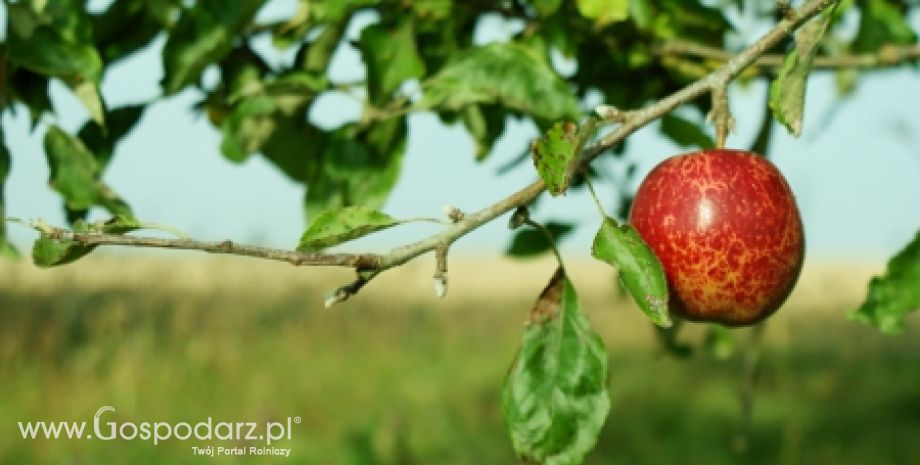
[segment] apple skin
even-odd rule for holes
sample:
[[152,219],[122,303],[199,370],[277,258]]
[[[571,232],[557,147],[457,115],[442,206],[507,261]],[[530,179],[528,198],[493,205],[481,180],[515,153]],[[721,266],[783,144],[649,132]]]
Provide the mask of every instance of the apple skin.
[[769,160],[752,152],[724,149],[714,149],[674,156],[657,165],[641,183],[631,208],[629,221],[661,261],[670,287],[669,311],[689,320],[715,322],[728,326],[750,325],[768,317],[782,305],[797,281],[804,258],[804,232],[795,199],[784,177]]

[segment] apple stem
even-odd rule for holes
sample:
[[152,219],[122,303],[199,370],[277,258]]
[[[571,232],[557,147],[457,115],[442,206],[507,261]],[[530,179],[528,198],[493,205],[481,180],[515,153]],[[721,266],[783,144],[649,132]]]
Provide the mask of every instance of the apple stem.
[[707,121],[711,121],[715,125],[716,139],[716,148],[724,148],[726,139],[729,133],[734,131],[735,125],[735,120],[730,111],[727,90],[727,82],[715,86],[711,91],[712,101],[712,108],[707,117]]

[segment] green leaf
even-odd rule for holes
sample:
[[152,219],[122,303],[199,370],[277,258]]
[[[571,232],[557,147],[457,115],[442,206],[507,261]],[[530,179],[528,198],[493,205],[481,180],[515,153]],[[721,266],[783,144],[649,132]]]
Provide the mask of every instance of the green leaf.
[[96,160],[81,141],[67,134],[56,126],[50,126],[45,135],[44,146],[50,169],[50,185],[64,197],[68,207],[76,210],[89,208],[100,202],[99,189],[96,177],[99,171]]
[[311,3],[310,7],[313,11],[314,18],[319,22],[338,22],[343,20],[350,16],[353,11],[361,7],[376,5],[381,3],[381,0],[349,0],[323,1],[307,0]]
[[85,231],[80,232],[91,232],[109,234],[123,234],[144,228],[144,225],[134,217],[129,217],[117,215],[108,220],[97,222],[87,225]]
[[[307,123],[305,116],[306,108],[318,92],[328,85],[326,79],[301,70],[291,71],[266,82],[259,80],[260,71],[253,65],[236,70],[225,69],[226,75],[234,76],[232,86],[237,88],[236,97],[230,96],[235,102],[229,114],[221,123],[223,138],[221,144],[222,153],[231,161],[240,162],[248,158],[250,154],[261,150],[291,177],[304,183],[308,179],[302,176],[304,170],[288,163],[292,158],[299,161],[315,157],[304,157],[288,151],[292,150],[307,153],[318,152],[317,142],[314,138],[318,131]],[[246,77],[251,71],[255,76]]]
[[545,18],[554,15],[558,11],[562,4],[562,0],[534,0],[532,3],[538,14],[541,18]]
[[9,242],[6,233],[5,198],[4,192],[5,188],[5,182],[11,168],[11,157],[5,143],[5,137],[1,126],[0,129],[0,257],[15,259],[19,258],[19,254],[15,247]]
[[387,214],[371,209],[363,207],[346,207],[340,209],[323,211],[313,220],[300,239],[298,250],[302,252],[314,252],[358,238],[400,224],[397,220]]
[[124,234],[144,227],[139,221],[129,216],[117,215],[110,219],[88,224],[79,219],[74,223],[72,231],[61,230],[56,228],[36,227],[40,233],[39,237],[33,245],[32,254],[34,265],[41,267],[51,267],[67,264],[75,261],[92,252],[96,247],[95,245],[84,245],[73,236],[77,234]]
[[172,16],[177,10],[178,4],[177,0],[119,0],[111,3],[103,13],[92,17],[92,27],[97,48],[106,62],[110,63],[123,58],[146,46],[161,32],[170,25]]
[[828,24],[833,15],[835,3],[823,12],[820,16],[800,28],[795,34],[795,48],[786,55],[784,62],[775,80],[771,83],[769,95],[769,106],[778,121],[784,125],[790,133],[797,137],[801,134],[804,111],[805,95],[808,77],[819,44],[825,33]]
[[646,30],[650,28],[655,17],[650,4],[649,0],[630,0],[629,10],[633,21],[639,29]]
[[506,119],[506,113],[502,107],[498,105],[470,105],[461,112],[462,121],[473,138],[474,142],[474,151],[477,162],[483,160],[490,154],[491,150],[495,143],[504,131]]
[[521,346],[506,379],[502,394],[502,410],[514,449],[524,462],[545,465],[579,465],[593,448],[609,411],[610,403],[607,390],[608,370],[608,357],[602,341],[590,328],[588,321],[582,313],[574,287],[560,268],[537,300],[523,334]]
[[368,90],[371,102],[378,105],[386,102],[402,83],[410,79],[423,77],[425,73],[425,66],[416,48],[413,23],[411,20],[404,20],[394,28],[386,27],[380,24],[369,26],[362,31],[360,39],[360,47],[363,59],[367,69]]
[[169,95],[177,92],[187,85],[197,82],[204,69],[209,65],[220,60],[229,53],[238,34],[252,19],[265,0],[241,0],[229,3],[219,0],[200,0],[192,7],[184,11],[169,36],[163,50],[164,76],[162,86],[165,94]]
[[91,119],[100,125],[105,125],[105,105],[102,99],[97,82],[85,80],[64,80],[68,85],[76,97],[82,102],[89,112]]
[[307,183],[318,176],[322,161],[321,158],[329,136],[324,132],[300,119],[293,117],[277,117],[276,126],[270,137],[263,144],[261,150],[264,156],[274,164],[291,179],[303,183]]
[[306,35],[314,24],[311,20],[311,11],[312,9],[310,0],[301,0],[297,11],[283,23],[282,23],[272,31],[272,41],[274,46],[279,49],[285,49],[303,40]]
[[93,119],[103,125],[104,104],[98,90],[98,83],[102,73],[103,63],[92,42],[92,27],[88,16],[83,9],[82,3],[75,0],[61,0],[57,2],[25,4],[25,2],[7,5],[9,17],[7,32],[8,53],[12,61],[39,74],[61,78],[88,109]]
[[296,64],[305,70],[310,72],[325,73],[332,59],[332,56],[345,32],[345,24],[333,23],[325,26],[315,40],[303,46],[298,54]]
[[319,162],[320,167],[309,181],[305,203],[308,218],[319,211],[355,205],[375,209],[381,207],[399,178],[406,146],[407,127],[405,118],[393,118],[360,130],[351,124],[334,132],[323,146]]
[[30,114],[31,124],[31,129],[34,130],[41,118],[43,114],[53,112],[53,107],[48,94],[48,78],[24,68],[18,68],[12,75],[9,81],[9,85],[15,97],[28,108]]
[[631,295],[641,309],[654,324],[666,328],[672,325],[668,312],[668,291],[666,277],[661,263],[632,226],[626,225],[618,225],[612,218],[605,218],[594,240],[592,254],[596,258],[613,266],[617,269],[620,281]]
[[658,326],[654,327],[657,338],[663,347],[669,354],[682,359],[688,358],[693,354],[693,349],[690,344],[678,340],[678,335],[680,328],[684,325],[684,320],[680,318],[674,318],[672,326],[665,328]]
[[878,52],[881,47],[886,44],[913,44],[916,40],[916,35],[909,24],[907,14],[901,8],[886,0],[868,0],[863,3],[859,30],[853,44],[853,51],[868,53]]
[[[514,237],[511,244],[505,253],[510,256],[518,258],[530,258],[551,250],[552,246],[543,232],[533,228],[525,228],[518,231]],[[555,222],[551,222],[545,225],[555,239],[557,240],[573,231],[574,226],[571,224]]]
[[72,239],[66,238],[58,238],[41,232],[39,237],[35,242],[33,246],[32,255],[33,261],[36,266],[45,268],[67,264],[81,258],[91,252],[96,247],[92,246],[85,246]]
[[572,122],[559,122],[555,124],[540,138],[532,146],[532,154],[535,167],[540,176],[546,184],[551,195],[556,196],[566,191],[569,185],[570,180],[579,161],[579,153],[584,144],[593,133],[595,125],[590,119],[588,123],[579,128]]
[[[91,41],[91,31],[85,30],[89,25],[89,21],[78,2],[63,0],[37,11],[25,2],[7,4],[9,19],[7,26],[8,50],[12,60],[26,68],[41,74],[58,77],[67,78],[78,76],[95,81],[101,75],[102,62]],[[53,14],[52,10],[56,10],[59,14]]]
[[[278,48],[284,49],[304,40],[311,30],[318,29],[318,26],[326,26],[318,39],[310,45],[310,54],[320,48],[320,55],[328,55],[338,42],[338,38],[342,32],[342,26],[356,8],[378,4],[380,0],[343,0],[318,2],[314,0],[300,0],[300,6],[297,13],[273,30],[273,43]],[[420,3],[426,4],[430,3],[441,4],[450,2],[442,0],[437,2],[412,2],[413,7]],[[314,71],[325,69],[325,65],[318,67],[308,66],[307,69]]]
[[903,329],[903,320],[907,314],[920,309],[920,260],[920,231],[918,231],[912,241],[889,261],[884,275],[873,277],[869,284],[866,299],[858,309],[850,314],[851,319],[873,325],[884,333],[893,334],[900,333]]
[[660,132],[677,144],[682,147],[713,148],[715,144],[711,136],[704,131],[701,127],[690,121],[673,114],[666,114],[661,121]]
[[52,125],[48,129],[43,142],[50,169],[50,185],[63,196],[68,209],[77,211],[86,210],[95,205],[99,205],[107,209],[114,215],[133,216],[127,204],[99,180],[100,166],[93,155],[80,140],[66,133],[56,126]]
[[442,69],[423,86],[424,95],[418,104],[419,109],[445,109],[459,112],[472,103],[499,103],[515,110],[543,119],[553,121],[567,118],[573,120],[578,118],[580,110],[578,101],[569,85],[557,74],[538,49],[514,42],[490,44],[473,48]]
[[108,164],[114,154],[117,143],[133,129],[142,116],[146,107],[145,105],[129,105],[108,111],[105,117],[107,126],[105,128],[93,121],[88,122],[80,129],[77,136],[94,156],[101,171]]
[[252,97],[244,98],[237,103],[227,118],[222,123],[223,138],[221,144],[221,152],[230,160],[236,162],[245,161],[251,153],[257,152],[272,135],[276,128],[276,112],[278,108],[275,98],[264,95],[257,95]]
[[425,21],[441,21],[449,18],[453,7],[454,0],[441,0],[437,1],[419,1],[411,2],[412,9],[415,16]]
[[630,4],[630,0],[576,0],[576,4],[579,12],[583,17],[593,20],[597,27],[603,27],[607,25],[625,20],[629,17]]
[[721,44],[726,33],[732,30],[731,24],[725,17],[725,9],[722,5],[707,6],[703,3],[695,1],[677,0],[657,0],[644,2],[656,10],[654,14],[637,9],[643,7],[637,2],[632,2],[638,6],[631,14],[638,15],[651,15],[641,19],[637,19],[637,24],[645,20],[650,20],[649,30],[659,39],[688,38],[700,43]]
[[[298,108],[307,104],[309,100],[330,87],[327,76],[306,71],[294,70],[281,75],[272,81],[265,83],[263,88],[265,94],[274,96],[280,100],[279,104],[284,110],[293,107]],[[292,102],[286,102],[287,97]]]

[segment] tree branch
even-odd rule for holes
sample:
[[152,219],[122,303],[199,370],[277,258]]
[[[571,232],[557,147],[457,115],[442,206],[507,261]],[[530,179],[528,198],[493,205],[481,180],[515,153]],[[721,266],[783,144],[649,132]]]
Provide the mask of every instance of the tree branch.
[[381,256],[376,254],[320,253],[309,253],[241,244],[230,241],[211,242],[188,239],[178,239],[95,233],[73,233],[67,230],[47,226],[39,229],[43,232],[57,239],[71,239],[85,246],[94,246],[107,245],[203,251],[208,253],[236,255],[287,262],[297,266],[334,266],[354,268],[360,270],[378,268],[382,260]]
[[[450,246],[459,238],[517,207],[529,204],[545,190],[543,180],[538,180],[492,205],[475,212],[458,215],[455,222],[434,235],[414,243],[395,248],[385,254],[306,253],[237,244],[229,241],[219,242],[203,242],[186,239],[171,239],[103,234],[82,234],[52,227],[54,234],[64,234],[83,245],[114,245],[195,250],[216,253],[240,255],[287,262],[296,265],[353,267],[358,273],[357,280],[336,290],[327,299],[327,305],[343,301],[358,291],[371,279],[382,272],[405,263],[428,252],[438,251],[438,265],[435,272],[435,279],[443,279],[446,286],[446,253]],[[792,11],[777,23],[775,27],[739,54],[729,57],[722,67],[652,105],[639,110],[619,111],[609,106],[598,107],[598,114],[610,122],[618,123],[617,127],[592,145],[585,148],[580,155],[580,164],[586,165],[603,152],[617,145],[635,131],[670,112],[680,105],[716,89],[721,89],[732,79],[793,31],[836,0],[810,0],[799,8]]]
[[682,104],[692,100],[706,93],[723,86],[770,49],[801,26],[837,0],[810,0],[799,8],[788,14],[769,31],[743,51],[733,56],[720,68],[650,106],[639,110],[629,112],[622,116],[623,123],[594,145],[586,148],[583,154],[583,162],[589,162],[606,150],[616,145],[638,129],[672,111]]
[[[897,66],[911,60],[920,59],[920,43],[908,46],[888,45],[884,46],[876,53],[853,54],[834,56],[815,56],[812,66],[813,69],[831,70],[842,69],[861,69]],[[682,40],[671,40],[661,45],[657,50],[658,55],[678,55],[690,57],[726,61],[731,59],[736,55],[719,48]],[[782,66],[785,56],[781,54],[763,54],[750,65],[768,69],[774,69]]]

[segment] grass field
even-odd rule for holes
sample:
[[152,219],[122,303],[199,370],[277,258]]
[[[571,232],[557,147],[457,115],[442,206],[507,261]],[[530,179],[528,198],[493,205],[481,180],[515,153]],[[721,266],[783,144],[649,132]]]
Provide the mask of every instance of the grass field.
[[[512,465],[515,461],[500,415],[499,394],[503,376],[513,356],[527,310],[553,269],[550,261],[461,261],[451,264],[449,297],[441,302],[432,296],[430,263],[416,263],[383,276],[354,299],[333,310],[322,309],[322,294],[350,276],[341,270],[300,269],[239,259],[101,256],[56,270],[37,270],[27,264],[0,263],[0,464],[233,464],[266,463],[368,465],[425,464]],[[904,335],[892,338],[845,319],[846,311],[859,303],[867,277],[879,270],[879,264],[840,263],[806,267],[802,282],[785,308],[766,327],[747,452],[732,451],[739,416],[738,387],[747,330],[735,331],[739,349],[725,361],[701,349],[705,327],[688,327],[678,336],[698,349],[689,360],[679,360],[660,349],[650,326],[613,286],[613,274],[601,265],[585,261],[569,265],[587,314],[609,348],[613,408],[590,464],[667,464],[896,465],[920,463],[920,321],[913,316]],[[115,406],[119,422],[271,421],[300,416],[290,439],[277,444],[292,449],[292,457],[197,457],[190,448],[221,441],[128,441],[21,439],[17,421],[87,421],[103,405]]]

